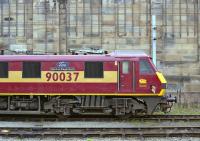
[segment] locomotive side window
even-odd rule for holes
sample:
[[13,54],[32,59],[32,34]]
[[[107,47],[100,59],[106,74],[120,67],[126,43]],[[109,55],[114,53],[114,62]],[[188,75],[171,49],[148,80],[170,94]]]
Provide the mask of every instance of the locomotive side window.
[[153,71],[151,67],[151,66],[148,61],[144,60],[140,60],[140,64],[139,62],[140,68],[140,74],[149,74],[153,73]]
[[23,70],[22,77],[25,78],[41,78],[41,66],[40,62],[23,62]]
[[84,77],[87,78],[103,78],[103,62],[85,62],[85,66]]
[[129,62],[128,61],[124,61],[123,63],[122,61],[122,73],[124,74],[128,74],[129,72]]
[[8,78],[8,62],[0,62],[0,78]]

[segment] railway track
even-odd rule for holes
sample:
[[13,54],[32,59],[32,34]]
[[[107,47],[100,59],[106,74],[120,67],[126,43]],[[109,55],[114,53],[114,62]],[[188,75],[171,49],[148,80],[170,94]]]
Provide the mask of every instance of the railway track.
[[91,118],[86,117],[82,118],[78,116],[76,117],[72,117],[64,119],[60,119],[56,117],[52,116],[35,117],[25,116],[17,116],[14,118],[9,118],[4,115],[0,117],[0,135],[3,136],[59,136],[74,137],[81,136],[79,137],[95,136],[99,137],[106,136],[122,136],[127,137],[131,136],[152,137],[170,137],[179,136],[187,137],[185,136],[194,137],[200,137],[200,115],[156,115],[150,116],[136,117],[124,120],[118,118],[108,117],[89,117]]
[[200,121],[200,115],[153,115],[139,116],[135,116],[127,118],[119,117],[121,118],[110,116],[81,116],[63,117],[59,117],[52,115],[46,115],[42,116],[32,115],[33,116],[27,115],[0,115],[0,121],[40,121],[38,122],[43,121],[126,121],[135,120],[143,122],[144,121],[155,121],[159,122],[166,121],[183,121],[187,122],[194,121]]
[[200,115],[152,115],[148,116],[144,116],[140,118],[141,117],[138,117],[132,118],[140,121],[159,121],[157,122],[161,121],[159,122],[164,121],[186,121],[184,122],[189,121],[187,122],[194,121],[200,121]]
[[76,136],[84,137],[95,136],[99,137],[114,136],[131,137],[133,136],[150,137],[173,137],[177,136],[186,137],[200,137],[200,127],[193,127],[195,126],[187,127],[182,126],[178,127],[161,127],[157,126],[159,127],[146,127],[118,128],[44,128],[40,127],[34,128],[12,128],[0,129],[1,130],[0,135],[13,136],[19,136],[24,137],[31,136],[35,137],[36,136],[53,136],[78,137]]

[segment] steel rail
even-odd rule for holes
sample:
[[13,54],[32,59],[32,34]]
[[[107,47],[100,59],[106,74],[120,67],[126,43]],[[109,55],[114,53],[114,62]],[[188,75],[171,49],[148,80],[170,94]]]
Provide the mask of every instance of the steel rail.
[[141,118],[139,117],[137,117],[133,118],[141,121],[147,121],[145,120],[149,121],[151,120],[154,121],[190,121],[188,122],[193,121],[200,121],[200,115],[152,115],[148,116],[145,116]]
[[109,116],[93,116],[95,115],[89,116],[91,115],[85,116],[80,116],[62,117],[58,117],[54,115],[39,115],[41,116],[35,115],[0,115],[0,121],[123,121],[137,120],[140,121],[156,121],[160,122],[165,121],[189,121],[187,122],[194,121],[200,121],[200,115],[152,115],[138,116],[134,116],[127,118],[122,117],[124,116],[119,117]]
[[124,128],[65,128],[63,129],[59,128],[44,128],[40,127],[34,128],[11,128],[1,129],[0,127],[1,132],[0,133],[1,136],[5,135],[8,136],[22,136],[20,137],[27,136],[60,136],[75,137],[80,136],[84,137],[91,136],[96,136],[100,137],[104,136],[124,136],[122,137],[131,136],[152,137],[172,137],[179,136],[188,137],[186,136],[193,137],[200,137],[200,127],[189,126],[185,127],[162,127],[158,126],[160,127],[144,127]]

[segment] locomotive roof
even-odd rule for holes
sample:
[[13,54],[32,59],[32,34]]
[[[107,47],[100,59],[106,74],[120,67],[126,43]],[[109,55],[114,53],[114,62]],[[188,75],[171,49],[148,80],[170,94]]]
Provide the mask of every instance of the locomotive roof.
[[111,53],[110,54],[111,56],[120,57],[144,57],[145,55],[145,57],[149,56],[145,53],[141,51],[126,50],[116,50]]
[[134,53],[128,52],[130,53],[120,52],[122,53],[117,52],[113,52],[113,53],[102,55],[0,55],[0,61],[115,61],[121,58],[141,58],[150,57],[147,54],[143,53]]

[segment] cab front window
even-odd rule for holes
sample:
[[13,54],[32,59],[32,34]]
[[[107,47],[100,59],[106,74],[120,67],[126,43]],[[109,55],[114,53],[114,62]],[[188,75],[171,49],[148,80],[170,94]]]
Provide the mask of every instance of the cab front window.
[[152,66],[150,64],[147,60],[140,60],[139,66],[140,70],[140,74],[152,74],[153,72]]

